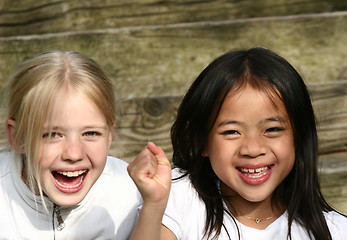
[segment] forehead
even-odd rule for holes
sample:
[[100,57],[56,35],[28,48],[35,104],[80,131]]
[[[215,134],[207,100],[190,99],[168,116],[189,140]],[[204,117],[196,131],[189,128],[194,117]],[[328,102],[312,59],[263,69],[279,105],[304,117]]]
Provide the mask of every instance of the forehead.
[[278,116],[282,118],[288,119],[288,115],[285,106],[281,97],[280,93],[274,89],[270,88],[258,89],[254,88],[249,85],[243,87],[236,90],[231,90],[226,97],[222,105],[219,113],[217,118],[224,117],[231,117],[235,118],[239,116],[244,116],[248,120],[253,120],[246,117],[253,118],[255,116],[261,118],[271,117]]
[[97,106],[90,97],[77,88],[73,87],[66,88],[64,87],[58,91],[50,113],[48,116],[49,119],[46,119],[46,123],[57,124],[63,123],[77,119],[81,122],[88,121],[105,121],[105,117]]

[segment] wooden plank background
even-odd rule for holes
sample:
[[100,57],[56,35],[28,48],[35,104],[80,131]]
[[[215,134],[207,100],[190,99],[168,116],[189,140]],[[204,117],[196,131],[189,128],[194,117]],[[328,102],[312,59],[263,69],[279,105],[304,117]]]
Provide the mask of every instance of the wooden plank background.
[[[80,51],[94,58],[107,72],[113,81],[120,108],[120,119],[110,153],[130,162],[149,140],[161,145],[171,158],[171,146],[169,131],[179,104],[185,92],[204,67],[217,56],[231,49],[260,46],[272,49],[290,61],[301,74],[309,87],[319,126],[320,156],[320,165],[323,173],[322,184],[328,199],[342,211],[347,214],[347,189],[346,185],[347,173],[347,19],[347,2],[338,0],[265,0],[261,1],[249,0],[240,1],[174,0],[170,1],[148,0],[93,0],[89,1],[69,0],[1,0],[0,5],[0,120],[3,124],[6,118],[5,103],[5,84],[20,62],[42,51],[57,49]],[[5,129],[0,128],[0,145],[7,144]]]

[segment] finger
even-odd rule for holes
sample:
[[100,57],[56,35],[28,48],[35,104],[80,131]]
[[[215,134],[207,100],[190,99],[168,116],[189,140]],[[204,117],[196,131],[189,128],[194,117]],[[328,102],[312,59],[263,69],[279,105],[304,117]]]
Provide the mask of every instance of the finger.
[[161,148],[152,142],[148,142],[147,145],[147,149],[153,153],[153,155],[158,155],[160,152]]
[[148,150],[152,152],[152,153],[156,158],[158,162],[158,166],[159,165],[167,166],[171,168],[171,165],[164,152],[161,147],[158,146],[151,142],[148,142],[147,145]]
[[152,178],[156,173],[157,169],[157,160],[155,156],[147,149],[144,149],[136,158],[133,162],[128,165],[127,169],[129,174],[132,178],[139,175],[148,177]]
[[128,172],[130,173],[134,172],[145,173],[155,173],[157,166],[157,161],[154,155],[151,157],[146,157],[138,161],[132,163],[128,165]]
[[154,143],[150,142],[147,145],[148,150],[150,150],[155,157],[157,161],[157,174],[152,178],[165,189],[169,189],[170,188],[171,176],[171,165],[164,152],[161,147],[157,146]]

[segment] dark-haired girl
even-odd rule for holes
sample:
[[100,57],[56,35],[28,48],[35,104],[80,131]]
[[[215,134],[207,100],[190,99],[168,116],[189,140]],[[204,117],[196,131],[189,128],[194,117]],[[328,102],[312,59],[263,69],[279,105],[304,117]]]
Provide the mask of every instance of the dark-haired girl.
[[215,239],[303,239],[330,240],[345,239],[347,235],[347,217],[336,211],[327,203],[322,195],[318,179],[317,164],[317,136],[315,118],[309,95],[303,80],[294,68],[284,59],[273,52],[262,48],[253,48],[249,50],[229,52],[217,58],[199,75],[186,94],[179,108],[177,118],[171,130],[171,135],[173,146],[173,163],[177,168],[172,171],[173,180],[169,195],[170,177],[168,161],[160,148],[150,143],[147,147],[127,169],[143,195],[144,201],[137,225],[133,233],[133,239],[178,239],[182,240]]

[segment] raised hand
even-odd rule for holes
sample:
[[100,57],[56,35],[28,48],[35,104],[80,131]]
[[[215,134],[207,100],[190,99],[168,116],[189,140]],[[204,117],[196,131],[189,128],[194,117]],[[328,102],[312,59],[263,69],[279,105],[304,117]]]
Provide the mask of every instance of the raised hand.
[[162,149],[153,143],[149,142],[146,147],[128,167],[128,172],[138,188],[142,196],[144,201],[144,205],[152,204],[159,208],[163,208],[165,209],[170,190],[171,182],[171,165]]
[[162,226],[161,222],[169,196],[171,184],[171,165],[162,149],[149,141],[146,147],[128,167],[128,172],[138,188],[143,198],[144,202],[137,222],[130,239],[133,240],[161,240],[161,232]]

